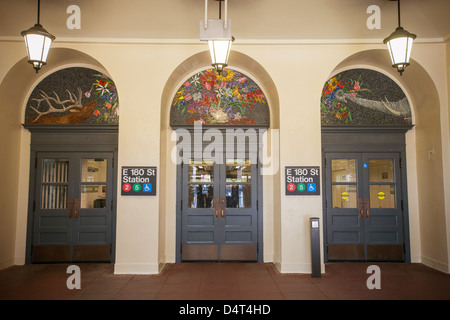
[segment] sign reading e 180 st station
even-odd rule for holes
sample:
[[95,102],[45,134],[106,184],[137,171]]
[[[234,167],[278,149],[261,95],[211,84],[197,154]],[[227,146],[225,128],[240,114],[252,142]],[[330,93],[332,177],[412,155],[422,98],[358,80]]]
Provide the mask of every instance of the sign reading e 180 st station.
[[304,167],[299,167],[285,167],[286,187],[286,195],[320,195],[320,172],[318,166]]
[[156,179],[157,171],[156,167],[122,167],[122,172],[121,195],[136,195],[151,196],[156,195]]

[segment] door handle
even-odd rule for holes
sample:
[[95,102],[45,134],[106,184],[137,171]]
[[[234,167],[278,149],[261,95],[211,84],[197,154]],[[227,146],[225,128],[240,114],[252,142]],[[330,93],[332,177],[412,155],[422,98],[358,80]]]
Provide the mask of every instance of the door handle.
[[218,198],[214,198],[214,212],[215,218],[218,218],[219,216],[219,212],[221,209],[220,199]]
[[364,214],[364,201],[361,197],[359,200],[359,218],[363,218]]
[[220,218],[218,217],[224,218],[225,216],[225,203],[226,203],[224,198],[214,198],[214,212],[215,218]]
[[75,198],[77,199],[72,199],[74,200],[73,203],[74,210],[73,212],[73,216],[74,218],[78,218],[79,216],[79,199]]
[[365,205],[366,214],[366,218],[370,218],[370,203],[369,199],[364,199]]
[[221,210],[221,217],[224,218],[225,216],[225,205],[226,203],[224,198],[222,198],[221,200],[220,198]]
[[68,201],[68,218],[72,218],[73,214],[73,204],[74,200],[73,198],[69,198]]

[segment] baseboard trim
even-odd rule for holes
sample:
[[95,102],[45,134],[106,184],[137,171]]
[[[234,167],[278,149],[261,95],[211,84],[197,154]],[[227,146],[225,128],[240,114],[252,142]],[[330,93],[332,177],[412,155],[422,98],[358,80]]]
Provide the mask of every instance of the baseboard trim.
[[146,263],[138,264],[116,263],[114,266],[114,274],[158,274],[159,272],[159,265],[157,264],[144,264]]
[[422,264],[423,264],[429,267],[448,274],[449,272],[450,274],[449,266],[448,264],[440,262],[430,258],[423,256],[422,257]]
[[0,261],[0,270],[1,270],[5,269],[14,265],[14,259],[12,258],[8,258],[10,259],[5,259],[2,261]]

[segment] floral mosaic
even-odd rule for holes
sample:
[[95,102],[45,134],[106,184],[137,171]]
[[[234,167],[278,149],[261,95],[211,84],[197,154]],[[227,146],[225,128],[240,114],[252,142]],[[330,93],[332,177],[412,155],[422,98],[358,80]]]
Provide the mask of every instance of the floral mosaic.
[[192,125],[197,121],[205,125],[258,125],[269,126],[269,111],[266,97],[260,87],[249,77],[237,71],[229,69],[224,69],[220,75],[213,69],[209,69],[198,73],[189,78],[177,91],[171,105],[171,125]]
[[67,68],[56,72],[43,79],[35,88],[29,98],[26,106],[25,119],[25,124],[118,124],[119,116],[119,103],[117,89],[113,81],[106,75],[94,70],[87,68],[73,67],[75,68]]
[[411,126],[411,111],[408,100],[400,87],[391,79],[379,72],[367,69],[352,69],[338,74],[329,79],[325,84],[322,91],[321,102],[321,117],[322,125],[327,126]]
[[86,91],[84,94],[86,98],[94,98],[97,102],[97,106],[92,114],[96,117],[96,122],[100,122],[101,118],[106,121],[113,115],[118,115],[119,108],[118,107],[118,98],[117,91],[116,87],[114,83],[110,78],[103,74],[95,74],[94,76],[98,78],[92,85],[89,91]]

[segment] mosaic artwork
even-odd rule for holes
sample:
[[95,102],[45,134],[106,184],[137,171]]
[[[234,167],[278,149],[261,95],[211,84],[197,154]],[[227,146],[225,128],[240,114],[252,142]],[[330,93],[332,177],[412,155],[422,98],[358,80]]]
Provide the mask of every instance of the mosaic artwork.
[[412,122],[411,117],[411,109],[407,98],[402,90],[393,80],[381,73],[373,70],[365,69],[351,69],[338,74],[327,81],[323,87],[321,99],[321,120],[322,126],[411,126]]
[[269,126],[269,110],[266,97],[258,85],[249,77],[237,71],[225,68],[219,76],[214,69],[208,69],[200,72],[189,78],[177,91],[171,105],[171,126],[181,126],[192,125],[197,121],[205,125],[240,125]]
[[94,125],[103,124],[118,124],[119,118],[119,104],[116,86],[112,80],[107,76],[97,71],[88,68],[74,67],[64,69],[56,72],[43,79],[34,89],[29,98],[26,106],[25,119],[25,124],[90,124]]

